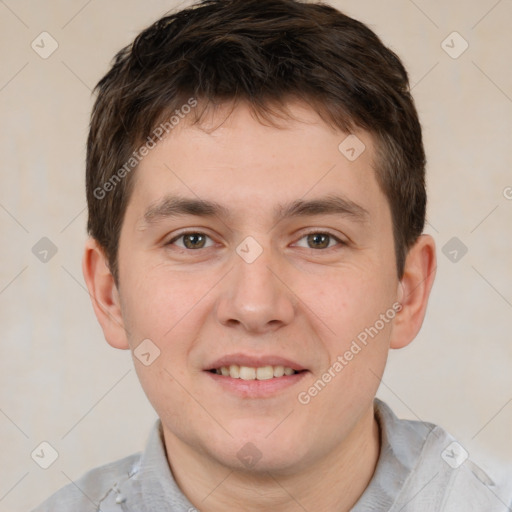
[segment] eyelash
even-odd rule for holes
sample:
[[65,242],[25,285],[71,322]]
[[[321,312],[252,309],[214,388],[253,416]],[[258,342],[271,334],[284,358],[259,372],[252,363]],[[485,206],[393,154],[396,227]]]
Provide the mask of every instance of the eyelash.
[[[334,249],[338,246],[346,246],[347,243],[328,231],[320,231],[311,231],[303,234],[299,239],[300,241],[310,235],[320,234],[321,235],[326,235],[338,243],[335,246],[327,247],[323,249],[307,248],[313,251],[326,251]],[[203,232],[199,231],[186,231],[176,236],[170,240],[165,245],[167,246],[172,245],[178,240],[188,235],[201,235],[206,237],[212,239],[210,236]],[[178,247],[180,250],[188,252],[198,251],[202,249],[207,249],[210,247],[206,247],[197,249],[190,249],[186,247]]]

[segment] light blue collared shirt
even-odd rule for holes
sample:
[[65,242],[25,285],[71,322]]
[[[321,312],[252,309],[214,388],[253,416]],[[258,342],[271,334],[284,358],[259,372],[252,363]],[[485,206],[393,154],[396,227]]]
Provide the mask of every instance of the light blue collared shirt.
[[[368,486],[350,512],[512,512],[512,491],[511,478],[503,484],[498,484],[467,457],[467,451],[440,427],[428,423],[398,419],[384,402],[375,398],[375,416],[380,427],[381,449],[375,472]],[[60,490],[32,512],[197,512],[176,484],[168,464],[160,420],[158,420],[152,430],[144,452],[91,470],[77,481]]]

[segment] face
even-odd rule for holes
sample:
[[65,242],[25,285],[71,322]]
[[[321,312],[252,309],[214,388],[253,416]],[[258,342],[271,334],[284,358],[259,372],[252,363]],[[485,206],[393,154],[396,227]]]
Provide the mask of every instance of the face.
[[276,472],[306,466],[328,455],[355,431],[371,409],[389,349],[399,288],[389,205],[375,178],[373,140],[367,132],[356,133],[366,148],[354,161],[351,149],[344,153],[338,147],[348,135],[329,127],[305,105],[289,105],[297,120],[281,121],[280,128],[263,125],[252,116],[248,107],[240,104],[227,118],[228,110],[219,111],[199,127],[183,123],[145,157],[136,171],[134,186],[121,230],[119,250],[119,299],[129,347],[134,351],[144,339],[145,365],[135,356],[134,363],[144,390],[162,420],[166,442],[191,447],[198,454],[232,469],[243,467],[246,455],[260,458],[256,470]]

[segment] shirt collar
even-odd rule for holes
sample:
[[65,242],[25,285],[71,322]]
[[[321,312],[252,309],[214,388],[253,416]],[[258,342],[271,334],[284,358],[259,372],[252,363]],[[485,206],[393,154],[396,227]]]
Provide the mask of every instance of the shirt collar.
[[178,486],[173,476],[168,463],[161,421],[158,419],[155,423],[150,434],[146,447],[140,460],[140,467],[135,478],[138,480],[141,498],[140,502],[144,507],[141,512],[149,512],[157,510],[167,510],[186,511],[195,509],[182,492]]
[[[408,478],[418,463],[426,438],[434,426],[428,423],[399,420],[384,402],[376,398],[374,402],[375,417],[379,426],[381,446],[378,462],[373,476],[368,486],[353,508],[351,512],[367,512],[387,510],[392,506]],[[139,467],[134,468],[134,475],[144,512],[160,510],[194,510],[192,505],[183,494],[174,479],[168,463],[163,434],[161,421],[157,420],[152,429],[145,450],[140,458]]]
[[368,486],[353,508],[352,512],[375,512],[389,509],[396,500],[403,488],[405,482],[413,472],[419,461],[426,439],[434,426],[428,423],[413,421],[415,422],[400,420],[385,403],[376,398],[374,402],[374,411],[376,420],[379,426],[381,446],[378,462],[373,476]]

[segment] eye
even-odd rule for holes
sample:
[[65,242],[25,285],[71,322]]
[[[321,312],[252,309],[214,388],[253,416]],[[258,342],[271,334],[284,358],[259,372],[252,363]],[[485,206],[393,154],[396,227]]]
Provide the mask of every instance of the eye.
[[[327,249],[332,247],[336,245],[336,243],[340,245],[344,245],[344,242],[330,233],[322,232],[313,232],[303,236],[300,240],[306,240],[306,248],[315,249]],[[296,244],[304,248],[304,245]]]
[[[213,245],[213,241],[206,234],[199,232],[187,232],[183,233],[169,241],[167,245],[176,245],[181,248],[193,250],[198,249],[202,249]],[[206,245],[208,239],[210,239],[210,245]],[[183,243],[176,243],[176,241],[180,241]]]

